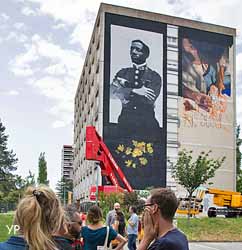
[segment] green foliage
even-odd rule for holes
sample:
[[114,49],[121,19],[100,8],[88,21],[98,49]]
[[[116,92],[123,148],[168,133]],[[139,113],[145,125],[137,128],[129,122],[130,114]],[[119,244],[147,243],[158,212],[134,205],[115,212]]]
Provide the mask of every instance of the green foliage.
[[16,157],[16,154],[13,153],[13,150],[9,150],[7,146],[8,137],[9,136],[5,134],[5,128],[0,119],[0,191],[3,196],[6,196],[10,190],[15,189],[14,175],[13,172],[17,169],[16,164],[18,160]]
[[27,177],[23,178],[21,176],[15,175],[14,176],[15,187],[12,189],[6,194],[3,196],[2,194],[2,200],[1,197],[1,191],[0,193],[0,197],[2,205],[7,210],[14,210],[21,197],[22,197],[25,190],[28,186],[35,186],[35,175],[30,171],[29,170],[29,174]]
[[69,179],[62,178],[61,180],[57,182],[56,187],[57,194],[60,199],[62,203],[63,204],[67,204],[68,198],[68,191],[73,192],[73,181],[71,180],[67,180]]
[[13,173],[17,168],[16,164],[18,160],[12,150],[8,150],[7,145],[8,136],[5,133],[5,128],[0,120],[0,202],[0,206],[1,204],[0,210],[6,211],[15,209],[17,203],[22,196],[25,188],[30,185],[35,185],[35,178],[33,174],[29,170],[29,176],[23,178],[20,176]]
[[2,242],[6,240],[11,236],[14,235],[14,234],[13,230],[12,230],[9,235],[9,231],[7,227],[8,225],[9,229],[13,224],[13,215],[12,213],[2,214],[0,213],[0,242]]
[[241,160],[241,156],[240,147],[242,143],[242,139],[240,139],[240,126],[237,126],[236,133],[236,170],[237,176],[236,180],[237,178],[236,189],[237,191],[242,193],[242,177]]
[[38,184],[42,184],[49,185],[49,181],[47,179],[47,163],[45,159],[45,152],[41,152],[39,158],[38,170],[39,170],[38,180]]
[[[211,151],[206,153],[202,151],[194,162],[192,155],[192,151],[188,151],[184,149],[178,153],[178,159],[175,165],[171,163],[172,171],[172,175],[180,185],[181,185],[187,190],[188,194],[189,201],[188,210],[188,219],[190,218],[191,204],[192,195],[195,190],[201,185],[206,183],[210,178],[214,177],[217,169],[220,168],[225,159],[225,156],[220,159],[216,159],[209,158]],[[211,184],[213,183],[208,183]]]
[[237,175],[237,179],[236,188],[237,191],[242,193],[242,173],[238,174],[240,175]]
[[195,161],[193,162],[192,151],[183,150],[179,152],[178,157],[176,164],[172,164],[172,174],[179,184],[183,186],[187,190],[190,195],[201,185],[206,183],[210,178],[214,177],[217,169],[220,168],[225,159],[225,156],[220,159],[213,159],[209,158],[211,151],[207,152],[208,153],[202,152],[200,153]]
[[106,194],[107,193],[101,192],[99,194],[99,205],[103,212],[103,216],[104,218],[105,219],[108,212],[113,209],[114,203],[119,202],[121,206],[121,210],[123,211],[123,193],[119,193],[115,192]]
[[128,214],[128,210],[130,206],[133,206],[137,208],[137,214],[140,214],[142,212],[144,203],[145,203],[145,201],[139,198],[138,192],[132,192],[130,193],[126,192],[124,196],[124,208]]
[[204,217],[206,218],[191,218],[189,226],[187,223],[187,220],[184,218],[178,218],[177,221],[178,228],[184,232],[187,237],[189,241],[203,241],[214,242],[219,241],[223,242],[225,241],[234,242],[242,240],[242,229],[241,225],[242,221],[242,218],[224,218],[220,217],[216,218],[210,218]]

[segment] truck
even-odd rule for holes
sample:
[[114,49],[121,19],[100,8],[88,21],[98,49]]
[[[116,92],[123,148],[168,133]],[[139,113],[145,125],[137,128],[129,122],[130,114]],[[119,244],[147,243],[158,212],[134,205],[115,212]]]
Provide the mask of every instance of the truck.
[[215,217],[218,215],[225,215],[226,218],[230,218],[235,217],[242,216],[242,196],[240,192],[238,192],[227,190],[223,190],[212,188],[208,188],[207,192],[214,195],[213,199],[213,203],[218,207],[210,207],[208,210],[208,217]]
[[187,197],[179,199],[179,206],[177,210],[177,214],[183,214],[187,215],[194,216],[198,214],[203,211],[203,202],[205,194],[213,194],[213,206],[209,207],[207,213],[208,217],[215,217],[218,215],[223,215],[227,218],[242,216],[242,197],[241,193],[229,190],[225,190],[213,188],[205,188],[207,189],[201,188],[203,189],[197,189],[195,196],[192,197],[190,212],[188,210],[189,199]]

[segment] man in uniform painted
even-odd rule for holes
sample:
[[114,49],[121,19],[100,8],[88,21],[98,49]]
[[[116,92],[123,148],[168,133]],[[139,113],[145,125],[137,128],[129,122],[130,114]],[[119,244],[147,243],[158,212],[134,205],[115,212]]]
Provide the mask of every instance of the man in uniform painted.
[[149,57],[150,51],[148,46],[142,40],[133,40],[131,43],[130,54],[132,62],[132,67],[124,68],[117,72],[111,84],[110,91],[111,98],[119,98],[122,104],[122,108],[121,113],[118,118],[118,128],[119,134],[125,135],[127,136],[135,134],[146,136],[150,139],[152,139],[152,134],[157,137],[157,132],[159,133],[160,129],[158,121],[156,119],[154,110],[155,102],[161,91],[162,80],[159,74],[148,67],[145,60]]

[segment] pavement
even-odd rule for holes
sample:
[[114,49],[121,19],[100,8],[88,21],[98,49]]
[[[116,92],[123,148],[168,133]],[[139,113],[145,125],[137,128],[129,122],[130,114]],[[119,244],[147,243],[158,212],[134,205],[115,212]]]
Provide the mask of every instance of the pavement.
[[189,250],[242,250],[242,242],[207,242],[190,242],[189,245]]
[[[220,243],[214,242],[190,242],[189,245],[189,250],[242,250],[242,242],[218,242]],[[124,248],[124,250],[128,250],[127,243]]]

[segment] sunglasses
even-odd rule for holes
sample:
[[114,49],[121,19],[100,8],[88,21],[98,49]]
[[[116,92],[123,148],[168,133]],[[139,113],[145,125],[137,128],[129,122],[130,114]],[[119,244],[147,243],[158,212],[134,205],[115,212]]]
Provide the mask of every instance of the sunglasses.
[[144,209],[146,207],[154,205],[156,203],[149,203],[145,204],[138,206],[139,209]]
[[155,205],[155,203],[146,203],[148,204],[144,204],[143,207],[146,208],[144,207]]

